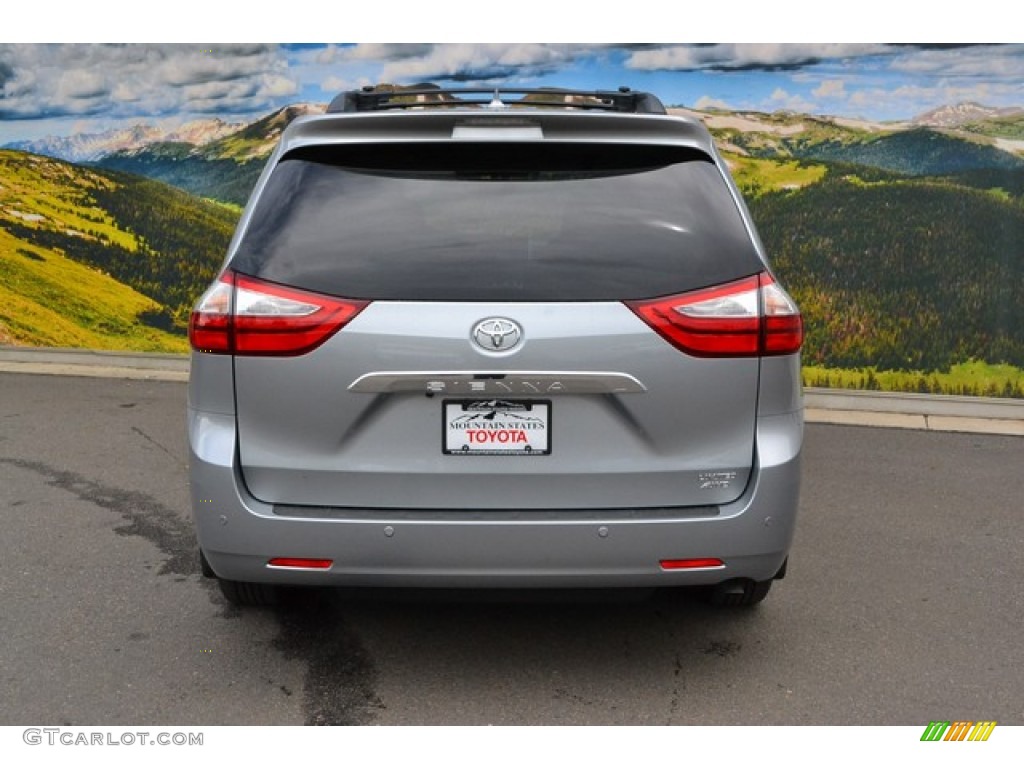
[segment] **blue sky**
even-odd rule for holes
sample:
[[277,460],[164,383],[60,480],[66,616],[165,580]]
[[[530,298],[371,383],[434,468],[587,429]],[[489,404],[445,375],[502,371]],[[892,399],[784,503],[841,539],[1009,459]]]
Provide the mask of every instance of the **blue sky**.
[[325,102],[340,90],[378,82],[412,83],[426,80],[449,85],[559,85],[592,89],[625,85],[657,93],[667,104],[765,111],[788,110],[886,121],[906,119],[939,105],[972,101],[995,107],[1024,107],[1024,45],[861,44],[857,43],[730,44],[382,43],[287,45],[277,44],[46,44],[0,43],[0,144],[15,140],[98,131],[140,122],[172,124],[204,116],[242,122],[296,101]]

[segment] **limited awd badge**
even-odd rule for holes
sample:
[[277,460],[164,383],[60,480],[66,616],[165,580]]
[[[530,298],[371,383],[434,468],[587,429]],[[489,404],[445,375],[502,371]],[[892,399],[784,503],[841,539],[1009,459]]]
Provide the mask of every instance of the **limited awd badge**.
[[510,319],[500,318],[487,318],[477,323],[472,329],[472,339],[478,346],[487,351],[494,352],[501,352],[510,350],[520,343],[522,336],[522,331],[519,325]]

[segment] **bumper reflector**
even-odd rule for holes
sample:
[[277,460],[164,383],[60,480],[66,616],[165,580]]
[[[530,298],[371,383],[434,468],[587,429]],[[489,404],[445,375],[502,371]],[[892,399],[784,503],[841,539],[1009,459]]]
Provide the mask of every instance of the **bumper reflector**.
[[267,566],[281,568],[322,569],[329,569],[334,562],[328,559],[293,558],[291,557],[279,557],[270,559]]
[[724,562],[717,558],[693,558],[689,559],[668,559],[659,561],[661,568],[665,570],[696,569],[717,568],[724,567]]

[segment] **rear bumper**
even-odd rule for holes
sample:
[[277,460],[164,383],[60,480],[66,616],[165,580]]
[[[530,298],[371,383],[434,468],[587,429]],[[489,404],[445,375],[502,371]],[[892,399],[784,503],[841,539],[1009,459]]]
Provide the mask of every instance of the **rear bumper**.
[[[579,512],[500,512],[332,509],[292,507],[280,515],[273,506],[250,497],[237,471],[234,416],[188,411],[192,505],[199,543],[216,575],[238,581],[303,585],[490,588],[637,587],[712,584],[734,578],[769,579],[777,573],[790,551],[798,505],[802,416],[796,413],[758,419],[757,466],[743,495],[733,503],[712,508]],[[273,557],[322,558],[334,561],[328,570],[281,569],[267,566]],[[707,569],[663,570],[661,559],[720,558],[725,566]]]

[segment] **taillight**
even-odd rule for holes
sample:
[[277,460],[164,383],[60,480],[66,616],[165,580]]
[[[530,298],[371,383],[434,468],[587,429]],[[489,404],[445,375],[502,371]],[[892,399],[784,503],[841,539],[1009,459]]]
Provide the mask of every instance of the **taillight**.
[[190,339],[193,349],[203,352],[222,354],[280,356],[296,356],[311,351],[323,343],[350,321],[366,306],[368,302],[336,298],[276,284],[243,275],[227,272],[198,301],[190,321]]
[[659,561],[661,568],[665,570],[708,569],[711,568],[723,568],[725,565],[721,559],[715,558],[690,558],[688,559],[664,559]]
[[234,279],[230,272],[221,276],[199,299],[190,317],[189,328],[189,338],[192,349],[202,352],[220,354],[230,354],[232,350],[231,339],[231,316]]
[[683,352],[699,357],[731,357],[790,354],[799,351],[803,340],[802,320],[796,305],[768,273],[762,273],[738,281],[664,298],[625,302],[629,307],[664,338]]
[[803,338],[803,327],[801,314],[792,298],[767,274],[763,274],[761,278],[764,324],[762,344],[763,348],[762,355],[781,355],[795,353],[801,349]]
[[278,568],[317,569],[322,570],[329,569],[334,561],[330,559],[312,558],[276,557],[269,560],[267,564],[269,567]]

